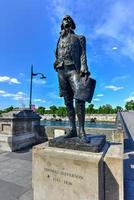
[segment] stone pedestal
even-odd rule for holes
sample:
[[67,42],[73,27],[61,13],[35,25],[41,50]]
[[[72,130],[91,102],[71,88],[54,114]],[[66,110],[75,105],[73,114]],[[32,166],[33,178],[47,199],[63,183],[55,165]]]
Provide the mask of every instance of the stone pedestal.
[[88,152],[66,149],[52,147],[48,147],[48,143],[47,142],[40,145],[35,146],[33,149],[33,181],[32,179],[34,195],[34,200],[75,200],[104,200],[104,182],[103,157],[107,148],[107,143],[101,153],[96,153]]
[[6,151],[13,151],[18,150],[32,144],[37,144],[41,139],[37,130],[37,127],[40,126],[40,116],[36,114],[36,113],[29,109],[16,109],[8,113],[3,114],[2,118],[1,116],[0,119],[0,149]]
[[123,164],[123,145],[121,144],[111,144],[104,158],[105,166],[105,200],[123,200],[124,198],[124,181]]

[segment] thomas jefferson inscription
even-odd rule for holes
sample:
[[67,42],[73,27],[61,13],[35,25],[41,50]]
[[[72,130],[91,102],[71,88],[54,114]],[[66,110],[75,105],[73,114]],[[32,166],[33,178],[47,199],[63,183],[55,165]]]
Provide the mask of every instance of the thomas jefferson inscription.
[[88,152],[59,148],[49,147],[47,142],[37,146],[33,148],[33,180],[34,196],[34,200],[47,200],[45,199],[52,200],[91,200],[103,200],[103,194],[104,192],[102,188],[103,182],[103,166],[102,162],[103,152],[98,153]]

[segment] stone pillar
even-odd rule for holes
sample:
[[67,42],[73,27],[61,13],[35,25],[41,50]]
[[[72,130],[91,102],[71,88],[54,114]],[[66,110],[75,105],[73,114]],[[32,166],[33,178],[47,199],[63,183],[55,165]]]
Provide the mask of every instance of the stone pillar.
[[35,146],[33,149],[33,163],[32,161],[33,169],[33,178],[32,180],[34,196],[34,200],[61,200],[59,199],[66,200],[104,200],[104,176],[103,161],[103,157],[105,153],[106,146],[102,152],[98,153],[87,152],[67,149],[57,148],[53,147],[49,147],[47,142],[40,145]]
[[0,149],[6,151],[13,151],[18,150],[22,148],[26,147],[30,145],[36,144],[42,141],[43,143],[44,139],[40,137],[39,132],[37,128],[38,127],[40,126],[40,116],[31,110],[29,109],[16,109],[8,113],[3,114],[2,118],[1,116],[0,119]]
[[105,166],[105,200],[123,200],[124,198],[124,185],[123,160],[123,145],[121,144],[111,144],[104,158]]

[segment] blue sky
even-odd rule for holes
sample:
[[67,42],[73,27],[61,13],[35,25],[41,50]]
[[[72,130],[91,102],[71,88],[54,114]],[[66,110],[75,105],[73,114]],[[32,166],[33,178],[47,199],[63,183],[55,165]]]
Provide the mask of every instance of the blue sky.
[[113,106],[124,106],[126,101],[134,99],[134,17],[133,13],[134,9],[134,0],[93,0],[83,0],[85,1],[77,0],[18,0],[0,0],[0,109],[7,107],[11,105],[21,107],[29,105],[30,70],[31,64],[34,64],[34,73],[41,72],[48,76],[46,80],[39,79],[39,76],[35,77],[33,81],[33,103],[37,106],[43,106],[47,108],[54,104],[58,106],[64,105],[63,99],[58,97],[58,86],[57,75],[53,68],[54,54],[57,40],[59,36],[61,20],[64,15],[67,14],[71,15],[76,24],[76,28],[75,32],[78,34],[85,35],[87,40],[87,54],[88,66],[91,73],[91,76],[97,80],[96,89],[92,103],[97,107],[106,104],[110,104]]

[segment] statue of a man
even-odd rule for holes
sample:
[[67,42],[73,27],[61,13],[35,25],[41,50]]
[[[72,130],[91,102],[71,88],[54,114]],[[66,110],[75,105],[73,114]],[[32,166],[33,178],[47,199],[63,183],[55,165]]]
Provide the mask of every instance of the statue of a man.
[[76,35],[74,32],[75,27],[76,27],[74,22],[72,18],[70,16],[66,15],[63,19],[61,25],[61,30],[59,39],[57,44],[56,53],[56,59],[54,65],[54,67],[58,73],[59,86],[60,90],[60,96],[63,96],[67,110],[69,120],[70,124],[70,131],[66,134],[65,138],[77,137],[77,134],[75,118],[75,112],[76,112],[78,120],[79,129],[78,130],[78,135],[80,136],[85,134],[84,126],[85,118],[85,101],[81,100],[75,99],[75,105],[76,109],[74,108],[73,103],[74,96],[78,88],[79,77],[85,77],[85,81],[91,73],[88,70],[86,55],[86,41],[85,37],[80,35]]

